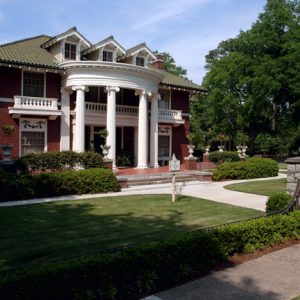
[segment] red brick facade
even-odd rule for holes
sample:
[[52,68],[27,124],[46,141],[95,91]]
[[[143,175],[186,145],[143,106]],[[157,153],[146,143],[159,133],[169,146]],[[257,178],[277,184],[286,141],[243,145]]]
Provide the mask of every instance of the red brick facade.
[[[17,158],[20,153],[20,140],[19,119],[14,119],[9,114],[8,107],[14,107],[14,96],[22,94],[22,70],[18,68],[0,67],[0,99],[0,124],[0,128],[7,123],[14,126],[15,130],[12,136],[8,140],[0,130],[0,144],[10,144],[14,145],[12,156]],[[176,154],[177,158],[182,161],[188,155],[188,151],[187,147],[188,141],[186,137],[189,131],[189,120],[187,116],[184,116],[186,123],[178,126],[173,126],[172,131],[172,139],[171,152]],[[47,147],[48,151],[60,151],[60,116],[55,119],[47,121]],[[60,102],[61,94],[61,75],[56,73],[46,72],[46,98],[57,98]],[[181,90],[171,90],[171,109],[176,110],[180,110],[184,113],[189,113],[189,93]],[[133,127],[124,127],[124,149],[129,152],[134,152],[134,131]],[[134,90],[124,90],[123,98],[125,99],[124,105],[138,105],[138,97],[134,95]],[[76,91],[70,95],[70,110],[75,110]],[[72,140],[73,136],[72,119],[71,117],[70,128],[70,144],[72,149]],[[27,116],[22,115],[22,118],[48,118],[41,116]]]

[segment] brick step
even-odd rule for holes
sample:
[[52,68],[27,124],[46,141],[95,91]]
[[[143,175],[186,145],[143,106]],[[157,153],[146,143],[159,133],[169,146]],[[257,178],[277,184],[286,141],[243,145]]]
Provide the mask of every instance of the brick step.
[[[155,184],[170,183],[172,182],[172,178],[163,178],[159,179],[154,179],[148,180],[150,179],[138,180],[128,180],[128,186],[148,185]],[[187,176],[189,177],[179,178],[176,177],[176,182],[178,183],[190,181],[195,181],[195,178],[192,176]]]

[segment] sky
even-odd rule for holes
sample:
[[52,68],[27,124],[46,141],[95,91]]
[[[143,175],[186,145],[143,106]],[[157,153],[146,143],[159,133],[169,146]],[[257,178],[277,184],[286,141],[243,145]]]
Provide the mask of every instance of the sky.
[[178,64],[187,70],[188,78],[196,83],[201,84],[205,72],[205,56],[211,50],[215,49],[222,40],[236,37],[241,30],[248,30],[263,10],[267,0],[140,0],[48,0],[0,0],[0,44],[43,34],[54,36],[65,31],[71,27],[76,26],[78,31],[91,42],[95,43],[111,35],[126,49],[143,42],[153,51],[166,52],[170,53]]

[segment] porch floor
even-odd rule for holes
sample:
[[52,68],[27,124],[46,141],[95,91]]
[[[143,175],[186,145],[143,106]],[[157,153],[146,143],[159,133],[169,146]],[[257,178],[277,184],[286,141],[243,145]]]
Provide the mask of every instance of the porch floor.
[[[119,171],[116,172],[116,175],[119,176],[137,175],[156,174],[169,173],[169,166],[161,166],[163,167],[156,168],[138,169],[134,168],[122,167],[118,167]],[[203,171],[207,169],[212,169],[216,166],[212,163],[207,163],[199,162],[201,163],[197,163],[197,170],[199,171]],[[180,172],[182,172],[186,171],[185,169],[185,165],[181,163],[180,168]]]

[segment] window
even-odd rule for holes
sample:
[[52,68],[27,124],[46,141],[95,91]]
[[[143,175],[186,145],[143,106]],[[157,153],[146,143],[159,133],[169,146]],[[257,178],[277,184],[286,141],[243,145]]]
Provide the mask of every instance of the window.
[[45,132],[40,132],[22,131],[21,134],[21,156],[31,153],[37,153],[44,152],[45,144]]
[[161,109],[170,109],[170,90],[159,90],[159,93],[161,98],[158,102],[158,107]]
[[112,62],[113,62],[113,52],[111,51],[104,50],[103,53],[103,61]]
[[136,64],[137,66],[141,66],[144,67],[145,65],[145,59],[142,57],[136,57]]
[[44,74],[42,73],[24,72],[23,75],[23,96],[42,97],[44,96]]
[[158,138],[158,156],[161,158],[169,158],[170,154],[170,136],[164,135],[165,136],[159,135]]
[[65,46],[65,59],[69,59],[76,60],[76,45],[74,44],[66,43]]

